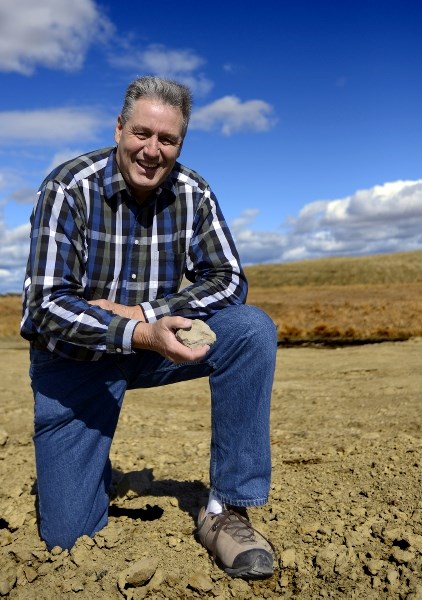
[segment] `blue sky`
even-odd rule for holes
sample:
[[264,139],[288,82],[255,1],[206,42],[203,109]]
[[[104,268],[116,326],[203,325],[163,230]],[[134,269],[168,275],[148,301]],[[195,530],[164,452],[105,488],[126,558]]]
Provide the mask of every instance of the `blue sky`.
[[158,3],[122,0],[0,0],[0,293],[20,292],[28,250],[29,218],[40,182],[55,165],[82,152],[114,144],[113,131],[127,85],[138,75],[157,74],[190,84],[194,94],[194,113],[180,160],[210,181],[233,233],[244,264],[287,261],[338,255],[360,255],[422,249],[422,3],[412,0],[238,0],[209,2],[162,0]]

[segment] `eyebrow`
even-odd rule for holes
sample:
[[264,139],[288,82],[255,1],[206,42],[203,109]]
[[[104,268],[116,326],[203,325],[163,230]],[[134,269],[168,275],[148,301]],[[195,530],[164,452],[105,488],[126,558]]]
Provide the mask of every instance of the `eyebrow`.
[[[131,130],[135,133],[138,132],[142,132],[148,135],[153,135],[154,133],[150,128],[140,125],[133,125]],[[175,135],[171,133],[165,132],[159,132],[157,137],[166,137],[176,142],[180,140],[182,136],[180,135]]]

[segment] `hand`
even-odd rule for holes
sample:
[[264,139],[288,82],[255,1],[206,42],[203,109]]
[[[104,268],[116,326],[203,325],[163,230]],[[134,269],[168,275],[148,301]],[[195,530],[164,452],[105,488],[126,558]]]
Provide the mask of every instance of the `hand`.
[[119,316],[139,321],[144,322],[146,321],[145,316],[142,309],[140,305],[131,306],[127,306],[120,304],[104,299],[88,301],[89,304],[98,306],[103,309],[110,311]]
[[174,363],[189,362],[197,361],[203,358],[206,354],[210,347],[206,345],[199,348],[189,348],[180,343],[176,338],[175,334],[178,329],[191,329],[192,320],[181,317],[163,317],[157,321],[150,323],[140,323],[135,327],[132,342],[134,348],[147,349],[157,352]]

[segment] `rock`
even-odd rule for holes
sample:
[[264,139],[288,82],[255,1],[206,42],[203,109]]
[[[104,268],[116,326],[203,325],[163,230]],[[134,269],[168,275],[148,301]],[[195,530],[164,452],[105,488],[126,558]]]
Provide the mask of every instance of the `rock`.
[[294,549],[290,548],[285,550],[281,553],[281,559],[283,567],[284,568],[294,568],[296,565],[296,553]]
[[87,563],[91,560],[90,551],[94,544],[93,540],[85,535],[77,539],[73,547],[70,552],[71,559],[77,566],[81,566]]
[[386,576],[386,580],[390,585],[390,586],[394,588],[398,587],[399,577],[399,573],[395,570],[391,568],[387,570]]
[[244,598],[246,594],[251,590],[247,581],[240,579],[233,579],[229,581],[229,586],[231,590],[231,594],[236,598]]
[[17,571],[15,567],[10,565],[1,571],[0,576],[0,595],[5,596],[12,590],[15,585],[17,578]]
[[32,567],[30,566],[24,566],[23,569],[24,574],[26,578],[29,583],[33,582],[37,577],[38,575],[37,571]]
[[338,555],[336,559],[334,568],[334,572],[340,575],[344,575],[348,574],[350,576],[351,565],[356,562],[356,556],[352,550],[348,549],[344,546],[340,546],[338,549]]
[[158,567],[158,559],[146,557],[134,563],[127,569],[120,573],[118,579],[118,586],[122,594],[126,588],[130,586],[135,587],[139,587],[144,585],[152,578]]
[[157,591],[161,586],[165,580],[165,575],[163,570],[158,568],[157,569],[152,577],[146,587],[147,587],[149,591]]
[[397,564],[406,564],[410,562],[414,557],[413,553],[408,551],[402,550],[399,548],[395,547],[392,551],[392,556],[394,560]]
[[84,586],[83,582],[77,579],[76,580],[72,582],[71,589],[73,592],[77,592],[76,593],[84,590]]
[[4,446],[7,442],[9,437],[7,432],[5,430],[1,429],[0,430],[0,446]]
[[25,522],[26,514],[20,510],[13,507],[15,506],[11,506],[3,512],[3,518],[7,521],[9,530],[14,531],[22,527]]
[[6,546],[12,543],[13,539],[13,536],[11,532],[6,529],[2,529],[1,531],[0,529],[0,547]]
[[406,600],[422,600],[422,585],[417,585],[415,589],[409,594],[406,596]]
[[110,523],[101,531],[104,542],[104,547],[110,549],[116,546],[120,543],[123,536],[122,531],[121,525],[116,524]]
[[407,538],[411,547],[415,550],[422,554],[422,535],[414,534],[409,534],[408,538]]
[[384,528],[382,532],[382,539],[386,544],[390,543],[391,545],[394,541],[401,540],[403,537],[404,533],[402,528]]
[[196,571],[190,576],[188,583],[188,587],[197,592],[202,593],[206,593],[210,592],[213,588],[213,583],[210,577],[201,571]]
[[52,563],[49,562],[45,562],[41,564],[37,570],[37,576],[44,576],[52,572],[56,567],[56,565]]
[[345,536],[345,544],[350,548],[358,546],[363,546],[367,541],[368,536],[363,532],[353,530],[348,532]]
[[298,528],[298,532],[302,535],[309,535],[313,537],[315,536],[321,525],[322,524],[318,521],[304,521]]
[[88,550],[86,548],[82,547],[73,547],[70,553],[73,563],[78,566],[82,566],[87,563],[90,559],[90,554]]
[[377,575],[384,565],[384,561],[377,559],[370,559],[367,564],[367,566],[368,572],[372,575]]
[[190,330],[179,329],[176,333],[176,339],[184,345],[191,348],[195,348],[214,344],[216,340],[216,335],[206,323],[198,319],[192,320],[192,326]]
[[334,572],[334,567],[338,554],[338,547],[333,544],[328,544],[325,548],[321,549],[317,554],[315,558],[315,564],[320,568],[322,575],[330,575]]

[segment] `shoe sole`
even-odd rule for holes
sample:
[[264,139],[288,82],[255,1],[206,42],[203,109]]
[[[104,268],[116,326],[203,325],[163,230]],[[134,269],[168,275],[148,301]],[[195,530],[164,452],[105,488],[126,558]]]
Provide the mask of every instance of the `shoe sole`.
[[267,560],[265,560],[265,557],[257,556],[255,560],[252,564],[247,567],[243,566],[243,567],[237,569],[233,569],[226,567],[222,566],[223,570],[232,577],[242,578],[249,579],[265,579],[271,577],[274,573],[273,567],[269,565]]

